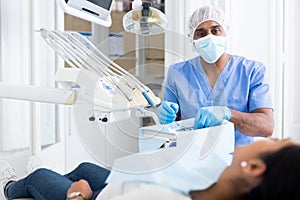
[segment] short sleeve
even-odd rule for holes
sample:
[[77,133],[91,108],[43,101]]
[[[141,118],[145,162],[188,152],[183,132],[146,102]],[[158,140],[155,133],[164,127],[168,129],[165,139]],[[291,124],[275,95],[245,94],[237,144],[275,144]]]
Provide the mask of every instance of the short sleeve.
[[270,92],[270,86],[268,80],[266,68],[265,66],[261,64],[260,66],[256,68],[251,75],[251,81],[249,97],[249,110],[250,112],[256,109],[263,108],[272,108],[272,102]]

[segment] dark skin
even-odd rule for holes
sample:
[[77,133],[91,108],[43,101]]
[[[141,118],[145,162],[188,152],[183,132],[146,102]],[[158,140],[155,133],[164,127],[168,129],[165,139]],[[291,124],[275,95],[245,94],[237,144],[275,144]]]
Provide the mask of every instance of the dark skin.
[[[268,137],[272,135],[274,128],[274,119],[273,110],[269,108],[260,108],[253,111],[249,113],[241,112],[236,110],[230,109],[231,113],[231,117],[230,121],[234,123],[235,128],[246,135],[253,136]],[[229,60],[231,56],[225,52],[215,63],[206,63],[200,56],[200,61],[207,75],[208,79],[213,87],[217,79]],[[225,37],[226,35],[224,29],[216,22],[211,20],[202,23],[196,28],[193,39],[196,40],[204,37],[210,34],[217,36]]]
[[[249,145],[245,145],[237,147],[234,154],[233,160],[231,165],[225,169],[221,175],[216,183],[209,188],[205,190],[191,191],[190,194],[193,200],[232,200],[239,199],[240,196],[248,192],[262,181],[264,173],[265,173],[267,168],[265,164],[260,157],[261,154],[268,152],[274,152],[287,146],[294,145],[300,146],[298,141],[289,140],[289,139],[284,140],[268,139],[255,142]],[[248,164],[242,168],[241,164],[244,161]]]

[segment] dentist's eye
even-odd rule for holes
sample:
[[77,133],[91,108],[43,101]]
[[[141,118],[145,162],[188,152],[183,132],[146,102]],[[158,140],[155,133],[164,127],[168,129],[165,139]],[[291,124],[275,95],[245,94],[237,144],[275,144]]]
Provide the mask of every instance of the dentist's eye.
[[196,30],[194,36],[194,38],[198,38],[205,37],[207,34],[208,33],[204,30]]

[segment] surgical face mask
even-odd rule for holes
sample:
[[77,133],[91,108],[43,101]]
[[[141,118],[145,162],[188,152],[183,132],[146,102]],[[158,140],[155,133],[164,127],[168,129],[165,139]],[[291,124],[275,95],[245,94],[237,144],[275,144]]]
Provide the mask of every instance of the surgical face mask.
[[222,36],[218,36],[212,35],[211,34],[209,35],[198,39],[193,41],[194,46],[201,57],[208,63],[215,63],[222,55],[226,50],[227,43],[227,39],[226,38]]

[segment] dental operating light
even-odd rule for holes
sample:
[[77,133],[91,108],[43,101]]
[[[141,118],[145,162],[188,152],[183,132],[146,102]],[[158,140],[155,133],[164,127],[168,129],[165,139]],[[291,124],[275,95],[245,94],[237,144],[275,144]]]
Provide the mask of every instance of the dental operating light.
[[155,107],[160,103],[160,98],[156,97],[154,93],[144,84],[139,81],[138,79],[118,65],[105,55],[93,44],[90,41],[80,34],[75,32],[69,32],[53,31],[45,29],[40,30],[42,37],[53,50],[67,63],[68,63],[71,68],[67,69],[58,69],[56,76],[56,81],[61,82],[72,82],[80,87],[77,97],[93,104],[100,109],[112,111],[113,110],[126,110],[138,107],[146,107],[150,106]]
[[165,30],[167,26],[167,20],[165,14],[163,13],[159,10],[151,6],[151,3],[146,1],[144,3],[140,0],[134,0],[132,3],[132,7],[133,9],[124,15],[123,20],[123,26],[126,31],[138,34],[143,36],[160,34],[164,33]]

